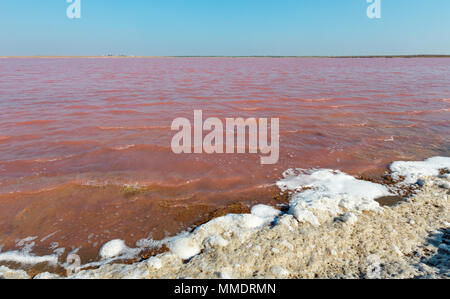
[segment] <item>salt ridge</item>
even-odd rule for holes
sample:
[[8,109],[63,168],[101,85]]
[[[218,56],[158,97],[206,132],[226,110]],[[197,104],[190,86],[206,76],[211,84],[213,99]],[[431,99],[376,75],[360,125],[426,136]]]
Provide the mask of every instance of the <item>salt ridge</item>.
[[306,222],[311,224],[317,226],[329,216],[337,216],[346,212],[380,211],[380,205],[374,200],[381,197],[393,195],[385,186],[357,179],[339,171],[335,171],[328,169],[311,170],[295,169],[290,169],[283,174],[284,178],[276,183],[282,191],[288,191],[293,192],[290,202],[290,208],[289,213],[295,216],[299,222]]
[[405,178],[404,181],[405,184],[415,184],[420,178],[428,176],[435,176],[439,175],[439,171],[443,169],[450,170],[450,157],[433,157],[423,161],[398,161],[391,164],[390,168],[392,172],[392,178],[399,180],[403,177]]

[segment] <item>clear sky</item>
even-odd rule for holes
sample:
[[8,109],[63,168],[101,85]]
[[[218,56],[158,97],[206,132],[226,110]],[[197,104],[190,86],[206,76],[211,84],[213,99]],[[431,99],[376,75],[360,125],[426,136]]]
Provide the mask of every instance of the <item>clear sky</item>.
[[0,0],[0,55],[88,55],[119,54],[161,56],[169,55],[371,55],[404,54],[450,54],[450,0],[381,0],[381,19],[369,19],[365,13],[369,4],[364,0],[122,0],[81,0],[81,19],[70,19],[66,17],[67,0]]

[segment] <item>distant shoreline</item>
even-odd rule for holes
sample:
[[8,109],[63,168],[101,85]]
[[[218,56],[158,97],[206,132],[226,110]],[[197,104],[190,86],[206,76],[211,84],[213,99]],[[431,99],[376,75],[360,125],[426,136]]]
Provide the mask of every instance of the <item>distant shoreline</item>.
[[182,56],[130,56],[122,55],[100,56],[55,56],[49,55],[37,56],[0,56],[0,59],[35,58],[106,58],[170,58],[450,58],[450,55],[423,55],[420,54],[416,55],[373,55],[351,56],[278,56],[274,55],[274,56],[269,55],[265,56],[258,55],[252,56],[216,56],[212,55],[200,56],[188,56],[190,55]]

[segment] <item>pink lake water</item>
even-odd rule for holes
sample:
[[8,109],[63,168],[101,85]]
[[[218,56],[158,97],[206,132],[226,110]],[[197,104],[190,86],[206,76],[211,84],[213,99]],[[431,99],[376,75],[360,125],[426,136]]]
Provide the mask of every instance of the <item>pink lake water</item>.
[[[50,252],[55,245],[69,249],[81,248],[87,259],[94,259],[99,247],[106,241],[117,238],[124,239],[130,247],[139,239],[151,236],[156,239],[173,234],[209,217],[216,209],[240,202],[248,205],[273,200],[273,184],[287,168],[312,168],[317,167],[339,169],[354,175],[384,170],[389,163],[396,160],[418,160],[437,155],[449,156],[450,150],[450,58],[373,58],[369,59],[307,58],[27,58],[21,59],[9,58],[0,60],[0,243],[7,250],[19,249],[18,240],[31,236],[36,237],[35,250],[39,253]],[[169,145],[175,132],[169,129],[174,118],[185,117],[192,120],[195,109],[203,110],[204,117],[280,118],[280,162],[274,165],[260,166],[259,155],[174,155]]]

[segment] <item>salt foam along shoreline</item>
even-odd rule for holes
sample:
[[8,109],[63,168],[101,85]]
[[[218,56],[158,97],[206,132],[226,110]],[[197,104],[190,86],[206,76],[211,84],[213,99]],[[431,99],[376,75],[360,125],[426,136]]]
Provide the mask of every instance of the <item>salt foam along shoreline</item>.
[[[73,276],[73,278],[113,278],[183,277],[182,273],[190,273],[194,277],[233,277],[248,278],[256,275],[247,276],[235,269],[245,263],[259,257],[265,259],[264,268],[259,270],[274,277],[293,276],[291,271],[286,270],[287,266],[273,265],[267,270],[267,259],[261,251],[267,247],[258,237],[267,235],[281,239],[276,243],[285,249],[270,248],[270,255],[278,255],[270,264],[284,256],[290,258],[288,254],[281,254],[286,248],[290,251],[305,252],[308,248],[317,246],[316,251],[328,250],[331,256],[337,254],[336,250],[319,243],[314,244],[314,240],[305,248],[293,241],[287,241],[292,234],[313,234],[322,231],[321,237],[334,233],[326,240],[329,242],[336,238],[336,223],[348,227],[359,227],[359,218],[382,219],[392,211],[387,208],[381,208],[375,199],[384,196],[394,195],[385,186],[356,179],[341,172],[324,169],[307,171],[298,169],[285,171],[283,179],[276,183],[281,190],[292,192],[289,212],[283,215],[280,211],[268,206],[260,205],[253,207],[251,214],[228,215],[214,219],[196,229],[191,233],[185,233],[157,242],[149,240],[153,245],[166,245],[171,251],[152,258],[147,261],[130,265],[114,265],[108,264],[118,257],[128,256],[140,250],[127,248],[122,240],[113,240],[104,245],[100,252],[103,261],[92,266],[99,266],[104,263],[99,269],[82,271]],[[423,179],[429,181],[436,178],[440,169],[450,169],[450,158],[435,157],[422,162],[394,162],[391,167],[393,177],[406,177],[404,184]],[[230,251],[228,258],[235,263],[219,263],[217,253]],[[234,253],[237,246],[241,251],[243,246],[248,247],[248,251],[252,253],[252,258],[240,256]],[[444,194],[442,215],[448,222],[448,196]],[[448,187],[448,177],[443,176],[439,180],[441,191]],[[207,276],[202,268],[213,268],[215,264],[221,268]],[[37,278],[54,278],[51,274],[46,273]],[[339,233],[347,231],[338,225]],[[433,200],[440,201],[436,196],[432,194]],[[409,203],[398,205],[406,208]],[[183,260],[191,260],[183,265]]]

